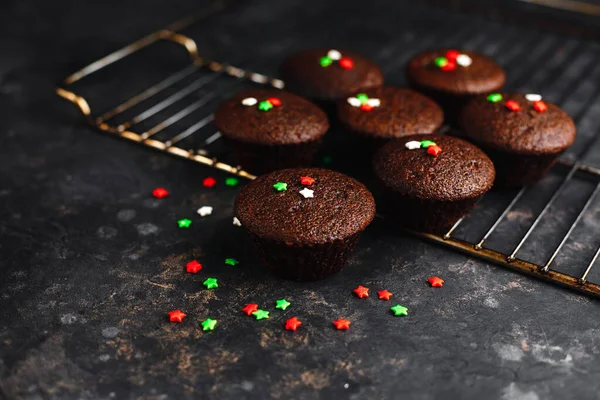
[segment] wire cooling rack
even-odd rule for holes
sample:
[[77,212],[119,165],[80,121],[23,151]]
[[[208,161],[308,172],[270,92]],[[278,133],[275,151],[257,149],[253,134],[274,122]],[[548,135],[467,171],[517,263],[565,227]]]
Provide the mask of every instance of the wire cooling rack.
[[[487,194],[474,211],[459,221],[443,236],[412,232],[423,238],[498,264],[596,296],[600,294],[600,271],[593,269],[600,254],[600,170],[596,166],[597,133],[600,127],[600,50],[598,45],[531,29],[497,23],[445,11],[426,5],[415,6],[406,0],[395,15],[389,12],[379,16],[378,24],[390,23],[403,28],[401,33],[383,42],[377,59],[387,76],[401,70],[412,55],[421,50],[433,47],[456,47],[480,51],[494,57],[508,72],[508,89],[529,92],[542,92],[544,98],[563,107],[572,115],[578,126],[578,140],[547,177],[537,185],[512,192],[494,192]],[[202,57],[193,36],[205,18],[222,9],[223,3],[217,2],[202,14],[185,19],[139,40],[89,65],[65,79],[57,89],[57,94],[76,105],[90,124],[102,132],[250,179],[254,178],[251,172],[231,162],[230,155],[212,124],[213,112],[220,102],[232,93],[256,85],[284,88],[283,81],[243,68]],[[298,34],[297,25],[288,24],[275,43],[263,46],[275,54],[293,44]],[[322,39],[317,31],[304,41],[319,43]],[[237,60],[241,64],[251,64],[256,58],[268,60],[256,51],[253,60]],[[327,14],[327,4],[324,8],[311,15]],[[116,99],[113,93],[126,93],[122,99]]]

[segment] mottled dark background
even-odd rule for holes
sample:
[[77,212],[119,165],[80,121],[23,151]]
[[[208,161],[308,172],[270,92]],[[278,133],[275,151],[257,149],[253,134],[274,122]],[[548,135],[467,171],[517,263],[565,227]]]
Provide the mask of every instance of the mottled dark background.
[[[232,202],[238,189],[223,186],[226,174],[97,133],[83,123],[75,108],[53,94],[57,81],[86,64],[209,3],[197,1],[166,2],[155,0],[52,1],[4,0],[0,6],[0,347],[0,398],[20,399],[343,398],[480,399],[527,400],[600,399],[600,305],[598,301],[420,241],[379,220],[368,229],[344,272],[322,282],[299,284],[273,279],[260,267],[241,229],[231,226]],[[273,74],[287,52],[313,44],[352,48],[380,62],[390,83],[403,84],[402,66],[417,49],[443,45],[476,49],[496,58],[509,72],[511,89],[537,90],[577,117],[580,137],[565,159],[573,159],[590,147],[599,130],[600,49],[591,41],[544,31],[532,22],[522,27],[407,1],[363,2],[270,1],[245,1],[187,32],[198,42],[201,53]],[[596,183],[580,177],[552,209],[521,256],[543,263]],[[91,81],[87,92],[99,103],[125,96],[129,84],[150,84],[172,66],[187,62],[184,54],[168,49],[148,55],[128,78],[109,74],[109,83]],[[527,194],[489,244],[509,251],[565,174],[559,169]],[[600,206],[596,200],[555,266],[578,275],[598,244]],[[461,235],[475,241],[511,197],[493,193],[472,215]],[[356,298],[350,291],[359,284],[394,292],[393,302]],[[257,322],[239,312],[246,302],[255,302],[272,311],[270,319]],[[305,323],[295,334],[282,330],[283,320],[295,314]],[[177,307],[189,313],[183,324],[168,324],[165,313]],[[194,257],[206,266],[198,275],[185,274],[183,265]],[[408,318],[393,318],[387,308],[398,302],[410,308]],[[340,316],[353,321],[348,332],[335,332],[330,322]],[[206,316],[219,320],[216,331],[203,334],[198,325]],[[148,195],[157,185],[169,188],[171,197],[158,201]],[[200,284],[208,275],[219,278],[220,289],[206,292]],[[435,273],[447,281],[442,289],[429,288],[425,279]],[[201,204],[214,206],[214,215],[201,220],[194,212]],[[179,230],[174,222],[185,216],[195,220],[190,230]],[[274,310],[274,301],[285,296],[293,305],[286,311]],[[220,181],[215,189],[203,188],[200,181],[210,174]],[[600,158],[595,150],[587,152],[586,162],[597,165]],[[239,267],[224,266],[224,257],[239,258]],[[595,24],[593,19],[583,18],[578,28]]]

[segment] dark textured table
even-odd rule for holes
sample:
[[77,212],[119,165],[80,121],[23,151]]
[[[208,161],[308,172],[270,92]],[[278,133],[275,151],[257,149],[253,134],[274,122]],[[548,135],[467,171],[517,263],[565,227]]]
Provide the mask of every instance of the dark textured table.
[[[168,5],[158,0],[53,2],[5,0],[0,7],[0,117],[0,398],[19,399],[333,398],[490,399],[600,399],[600,303],[596,300],[434,246],[401,233],[379,219],[367,230],[344,272],[322,282],[300,284],[273,279],[260,267],[241,229],[231,225],[233,199],[238,189],[223,185],[227,174],[101,135],[82,123],[76,110],[53,94],[56,82],[83,65],[202,6],[199,2],[183,1]],[[382,45],[397,35],[405,43],[421,40],[388,21],[379,25],[370,17],[387,14],[384,6],[362,15],[362,2],[316,18],[322,22],[303,27],[312,32],[289,43],[268,40],[290,31],[296,20],[318,16],[317,6],[300,0],[244,4],[201,27],[197,39],[202,51],[216,56],[260,54],[270,73],[288,49],[324,42],[354,47],[379,61],[393,56],[393,48]],[[256,321],[242,314],[240,308],[252,301],[271,311],[271,319]],[[165,313],[177,307],[189,314],[183,324],[169,324]],[[296,314],[305,323],[294,333],[282,330],[284,320]],[[353,13],[354,30],[339,32],[334,28],[345,13]],[[198,275],[184,273],[185,263],[196,257],[205,267]],[[349,332],[336,331],[330,322],[341,316],[353,321]],[[397,302],[409,307],[409,317],[394,318],[388,308]],[[203,333],[198,325],[206,316],[219,320],[215,332]],[[351,290],[359,284],[372,288],[370,299],[358,299]],[[149,196],[157,185],[169,188],[171,196],[160,201]],[[402,83],[402,63],[386,71],[392,82]],[[444,288],[429,288],[426,278],[437,274],[446,280]],[[219,279],[219,289],[206,291],[201,284],[208,275]],[[386,288],[395,294],[390,303],[377,300],[374,292]],[[293,304],[286,311],[274,310],[274,301],[284,296]],[[214,206],[214,214],[201,219],[194,212],[201,205]],[[210,175],[219,179],[216,188],[202,188],[201,179]],[[190,230],[177,229],[176,219],[193,218]],[[511,215],[512,220],[531,221],[531,212]],[[223,264],[226,256],[240,259],[239,267]],[[482,50],[493,52],[493,44]]]

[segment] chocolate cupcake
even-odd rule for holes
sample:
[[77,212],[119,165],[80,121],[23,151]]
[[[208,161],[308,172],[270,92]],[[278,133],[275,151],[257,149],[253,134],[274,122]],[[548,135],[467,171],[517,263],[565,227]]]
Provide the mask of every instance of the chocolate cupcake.
[[482,96],[472,100],[465,107],[460,116],[459,123],[466,138],[481,147],[492,158],[498,172],[498,183],[503,186],[519,186],[533,183],[544,177],[562,152],[573,144],[576,134],[576,126],[567,113],[557,106],[543,101],[541,96],[536,94],[517,94],[495,93],[488,96]]
[[315,101],[321,105],[331,106],[338,100],[371,88],[381,86],[383,82],[383,74],[377,65],[371,61],[353,52],[324,49],[314,49],[299,52],[284,60],[280,68],[280,73],[286,85],[286,89]]
[[390,87],[380,87],[366,90],[361,93],[356,93],[338,102],[338,116],[340,120],[348,130],[362,137],[378,144],[382,144],[391,139],[396,139],[415,134],[430,134],[437,133],[443,122],[443,111],[434,101],[419,93],[409,89]]
[[321,109],[312,103],[291,93],[277,90],[251,90],[239,93],[222,104],[214,114],[214,123],[228,144],[234,151],[238,164],[251,172],[258,173],[289,167],[309,166],[321,143],[322,138],[329,128],[327,116]]
[[384,201],[382,205],[385,213],[400,222],[402,226],[414,230],[442,234],[452,227],[454,223],[471,210],[482,196],[492,187],[495,176],[494,165],[484,152],[472,144],[456,137],[436,135],[413,135],[388,143],[377,152],[374,159],[374,172],[384,191]]
[[277,276],[294,280],[315,280],[324,278],[341,270],[362,231],[370,224],[375,214],[375,203],[372,195],[364,185],[354,179],[340,173],[325,169],[307,168],[305,169],[287,169],[273,172],[259,177],[241,190],[235,202],[235,215],[249,233],[258,250],[259,255],[266,267]]
[[447,121],[454,123],[462,107],[473,96],[497,91],[505,84],[505,73],[500,66],[491,59],[483,55],[469,51],[447,50],[434,50],[424,52],[416,56],[409,62],[406,72],[407,79],[412,87],[437,101],[444,109]]

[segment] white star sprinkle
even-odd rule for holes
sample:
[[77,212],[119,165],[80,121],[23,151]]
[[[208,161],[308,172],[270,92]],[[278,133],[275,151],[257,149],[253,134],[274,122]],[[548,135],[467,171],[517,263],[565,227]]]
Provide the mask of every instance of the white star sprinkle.
[[257,99],[252,97],[250,97],[242,100],[242,104],[245,106],[253,106],[257,104]]
[[525,97],[528,101],[533,102],[541,101],[542,100],[542,96],[538,94],[526,94]]
[[305,198],[313,198],[314,196],[314,191],[307,188],[305,188],[302,190],[298,192]]
[[327,55],[330,59],[335,61],[340,60],[342,56],[340,52],[337,50],[329,50],[327,54]]
[[355,107],[359,107],[361,106],[361,102],[358,98],[354,97],[349,97],[347,100],[347,101],[351,106]]
[[459,54],[461,55],[457,56],[456,61],[457,64],[463,67],[467,67],[471,65],[472,63],[472,58],[465,54]]
[[237,217],[234,217],[233,220],[233,225],[238,226],[242,226],[241,223]]
[[213,210],[213,207],[207,206],[203,206],[197,210],[197,212],[200,216],[204,217],[208,215],[211,215]]
[[410,150],[417,149],[421,147],[421,142],[417,141],[410,141],[405,144],[405,147]]
[[372,98],[367,100],[367,104],[372,107],[379,107],[381,103],[379,98]]

